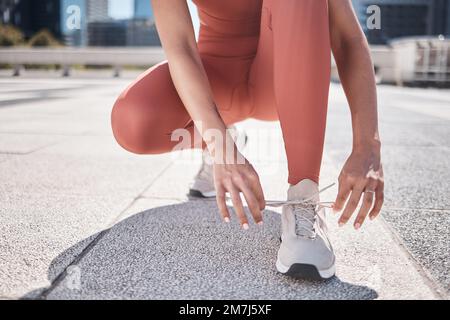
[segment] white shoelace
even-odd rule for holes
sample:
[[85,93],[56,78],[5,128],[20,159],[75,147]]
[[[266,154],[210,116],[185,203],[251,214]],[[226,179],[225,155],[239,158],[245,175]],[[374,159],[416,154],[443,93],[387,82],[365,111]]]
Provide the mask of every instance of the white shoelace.
[[282,207],[288,205],[303,205],[309,203],[307,202],[312,203],[315,205],[319,206],[319,210],[322,208],[331,208],[331,205],[335,202],[316,202],[312,200],[318,195],[335,186],[335,183],[332,184],[324,188],[313,194],[309,197],[305,199],[288,201],[270,200],[266,200],[266,205],[269,207],[277,208],[278,207]]
[[[285,206],[294,206],[298,205],[303,207],[308,204],[317,207],[316,210],[320,210],[323,208],[332,208],[332,204],[335,202],[317,202],[312,200],[317,196],[322,193],[336,185],[336,182],[326,187],[313,194],[309,197],[305,199],[288,201],[284,200],[283,201],[277,200],[266,200],[266,206],[268,207],[277,208]],[[215,198],[210,199],[203,199],[198,201],[212,201],[216,202]],[[228,202],[231,202],[231,197],[228,196],[224,199]]]
[[[268,207],[277,208],[285,206],[291,206],[295,217],[295,233],[299,236],[314,240],[316,236],[316,231],[315,227],[317,216],[317,212],[324,208],[332,208],[333,202],[318,202],[314,200],[316,196],[335,186],[336,182],[316,192],[306,199],[286,201],[272,200],[266,200],[266,206]],[[231,201],[231,198],[227,196],[226,199],[227,202]],[[216,199],[208,199],[208,201],[216,201]]]
[[288,201],[266,201],[267,206],[271,207],[275,207],[290,206],[292,210],[295,220],[295,231],[298,236],[304,237],[312,240],[315,239],[317,233],[315,227],[317,216],[317,212],[324,208],[331,208],[332,202],[318,202],[313,199],[318,195],[329,189],[335,185],[334,183],[326,187],[313,194],[309,197],[305,199],[300,200]]

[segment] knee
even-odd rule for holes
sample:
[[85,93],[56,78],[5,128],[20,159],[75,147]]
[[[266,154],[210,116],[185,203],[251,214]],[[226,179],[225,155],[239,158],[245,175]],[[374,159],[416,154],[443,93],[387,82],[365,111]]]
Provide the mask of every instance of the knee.
[[158,153],[158,147],[155,143],[156,134],[151,134],[157,124],[157,120],[154,113],[145,105],[141,102],[135,101],[130,97],[123,95],[118,98],[113,107],[111,115],[111,124],[114,137],[120,146],[131,153],[140,154],[149,154]]

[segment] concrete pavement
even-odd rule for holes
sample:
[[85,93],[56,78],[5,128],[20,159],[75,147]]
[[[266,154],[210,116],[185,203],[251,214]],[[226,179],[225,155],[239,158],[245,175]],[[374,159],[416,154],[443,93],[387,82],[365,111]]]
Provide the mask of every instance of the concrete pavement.
[[[338,277],[325,283],[294,281],[275,274],[274,263],[279,235],[279,213],[267,209],[265,227],[261,230],[255,227],[248,232],[241,232],[235,223],[230,226],[221,225],[214,202],[188,202],[184,193],[198,166],[199,156],[196,152],[146,157],[131,155],[120,149],[112,139],[109,123],[109,112],[115,97],[130,80],[106,79],[63,79],[39,78],[0,78],[0,272],[0,298],[95,299],[119,298],[253,299],[430,299],[447,297],[450,288],[449,217],[449,113],[450,91],[380,87],[380,108],[387,191],[384,218],[367,224],[361,232],[355,232],[350,226],[338,230],[336,217],[330,217],[331,234],[338,257]],[[278,125],[249,121],[239,125],[250,134],[250,145],[246,152],[260,173],[267,199],[284,199],[286,187],[286,164]],[[322,185],[335,181],[350,149],[351,134],[344,96],[337,85],[332,84],[330,114],[322,176]],[[324,200],[333,200],[336,188],[324,195]],[[269,140],[276,152],[262,148]]]

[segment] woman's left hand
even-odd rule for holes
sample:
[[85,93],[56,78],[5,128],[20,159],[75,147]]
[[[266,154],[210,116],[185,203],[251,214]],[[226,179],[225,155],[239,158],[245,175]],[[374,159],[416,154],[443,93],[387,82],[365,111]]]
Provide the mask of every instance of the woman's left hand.
[[363,197],[363,202],[354,224],[355,229],[360,229],[368,215],[371,220],[376,218],[379,214],[383,205],[384,199],[384,179],[379,148],[370,148],[366,149],[354,150],[345,164],[339,178],[339,189],[336,201],[333,207],[335,212],[341,212],[346,204],[338,224],[342,226],[346,224],[354,213],[362,197]]

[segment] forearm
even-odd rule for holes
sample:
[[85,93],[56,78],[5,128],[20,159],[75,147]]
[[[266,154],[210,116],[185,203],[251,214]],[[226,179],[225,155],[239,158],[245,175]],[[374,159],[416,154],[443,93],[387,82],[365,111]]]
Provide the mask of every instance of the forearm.
[[369,48],[365,39],[355,39],[343,43],[334,53],[341,81],[348,100],[352,116],[353,136],[353,145],[354,149],[372,148],[380,148],[380,140],[378,128],[378,121],[377,98],[376,86],[372,60],[370,54]]
[[156,23],[158,30],[168,61],[172,80],[185,107],[190,115],[212,154],[214,155],[215,150],[223,150],[224,143],[218,144],[216,140],[209,136],[213,130],[222,139],[227,141],[232,140],[227,133],[225,125],[218,112],[208,78],[204,68],[198,51],[190,14],[186,1],[172,0],[152,0]]
[[206,144],[211,154],[223,158],[217,153],[217,149],[223,152],[226,145],[234,149],[234,143],[231,137],[227,132],[227,129],[218,111],[208,79],[196,48],[184,48],[177,50],[172,50],[168,55],[169,65],[173,82],[182,101]]

